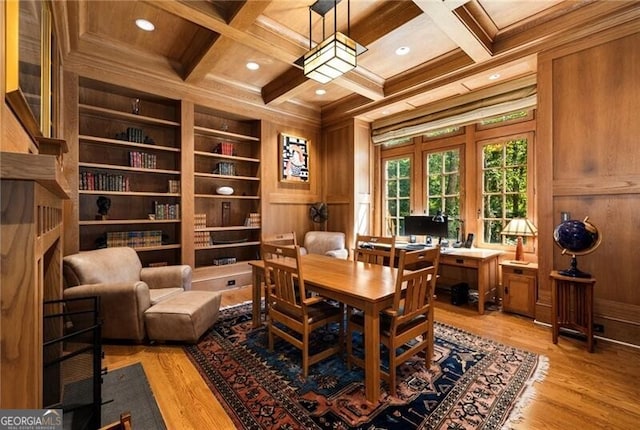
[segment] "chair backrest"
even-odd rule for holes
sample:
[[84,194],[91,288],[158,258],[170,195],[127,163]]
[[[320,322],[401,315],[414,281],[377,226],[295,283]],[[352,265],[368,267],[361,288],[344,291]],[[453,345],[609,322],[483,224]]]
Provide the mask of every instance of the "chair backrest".
[[75,254],[65,256],[63,260],[63,272],[65,279],[66,287],[88,284],[128,282],[132,282],[139,281],[142,265],[136,251],[132,248],[128,247],[113,247],[82,252]]
[[266,243],[278,245],[290,245],[294,246],[297,245],[297,240],[295,232],[286,232],[284,233],[264,234],[261,239],[262,243]]
[[391,266],[394,266],[395,254],[395,236],[388,237],[365,235],[356,234],[356,238],[354,252],[354,261],[361,261],[367,263]]
[[[395,312],[395,325],[399,326],[421,314],[425,315],[430,311],[436,284],[440,253],[440,246],[414,251],[400,250],[399,255],[399,260],[393,308]],[[408,270],[407,267],[420,267],[415,270]]]
[[298,315],[302,316],[304,312],[304,305],[302,301],[306,296],[304,281],[300,264],[301,255],[299,246],[280,246],[267,243],[263,243],[261,247],[262,254],[265,267],[265,281],[274,287],[269,294],[270,303],[274,304],[280,309],[291,315]]
[[341,232],[313,231],[310,231],[305,234],[304,245],[308,253],[317,254],[324,254],[330,251],[341,249],[345,249],[345,234]]

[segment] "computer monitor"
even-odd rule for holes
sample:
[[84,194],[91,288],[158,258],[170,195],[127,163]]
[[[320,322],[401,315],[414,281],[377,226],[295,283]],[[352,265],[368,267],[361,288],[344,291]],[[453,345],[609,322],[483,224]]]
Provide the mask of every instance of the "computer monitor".
[[404,235],[417,235],[441,238],[448,238],[448,216],[439,216],[442,220],[435,221],[433,216],[404,216]]

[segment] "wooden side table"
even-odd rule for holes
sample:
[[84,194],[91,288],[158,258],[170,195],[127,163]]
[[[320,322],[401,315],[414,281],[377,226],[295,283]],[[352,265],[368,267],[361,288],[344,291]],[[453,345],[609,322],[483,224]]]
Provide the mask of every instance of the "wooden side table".
[[550,275],[552,282],[552,323],[553,343],[557,344],[560,328],[567,328],[580,332],[586,336],[588,352],[593,352],[593,290],[596,280],[595,278],[580,278],[561,275],[558,271],[552,271]]

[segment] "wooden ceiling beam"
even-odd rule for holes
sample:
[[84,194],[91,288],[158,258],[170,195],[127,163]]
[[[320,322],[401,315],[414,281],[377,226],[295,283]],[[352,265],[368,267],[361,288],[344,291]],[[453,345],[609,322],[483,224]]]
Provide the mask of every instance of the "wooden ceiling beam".
[[492,56],[492,52],[491,45],[486,33],[476,21],[472,19],[472,15],[461,8],[461,18],[455,11],[457,8],[462,6],[469,0],[461,0],[446,2],[435,2],[431,0],[412,0],[423,12],[430,16],[436,26],[443,32],[477,63],[489,60]]
[[[215,39],[208,47],[205,51],[201,53],[195,61],[185,65],[185,72],[183,78],[186,82],[195,83],[202,81],[220,58],[224,58],[228,55],[233,55],[232,50],[234,41],[230,38],[226,37],[223,32],[223,35]],[[270,2],[268,1],[248,1],[243,3],[229,21],[229,28],[245,32],[256,20],[264,11]]]

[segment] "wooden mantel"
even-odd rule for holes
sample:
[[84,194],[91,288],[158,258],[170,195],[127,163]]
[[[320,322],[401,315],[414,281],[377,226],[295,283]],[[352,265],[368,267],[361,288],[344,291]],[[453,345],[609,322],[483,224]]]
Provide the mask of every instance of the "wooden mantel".
[[55,155],[39,155],[2,152],[0,158],[1,229],[0,234],[1,267],[0,290],[0,336],[2,340],[2,348],[0,352],[0,409],[35,409],[43,407],[43,300],[60,298],[62,286],[62,245],[63,229],[62,200],[69,199],[69,186],[62,174],[61,167]]

